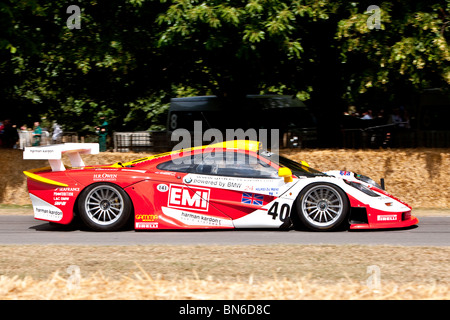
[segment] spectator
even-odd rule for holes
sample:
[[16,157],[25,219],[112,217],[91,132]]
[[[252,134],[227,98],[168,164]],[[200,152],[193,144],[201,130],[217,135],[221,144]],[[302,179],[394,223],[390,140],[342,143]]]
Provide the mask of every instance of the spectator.
[[0,148],[2,145],[3,136],[4,130],[4,125],[3,121],[0,121]]
[[103,116],[100,118],[103,122],[100,126],[96,127],[96,132],[99,137],[99,150],[100,152],[104,152],[107,151],[107,146],[108,126],[108,122],[106,121],[104,116]]
[[389,123],[396,125],[400,124],[402,121],[402,117],[401,119],[400,113],[398,108],[396,108],[392,111],[394,112],[391,114]]
[[368,109],[370,110],[367,110],[367,111],[363,113],[363,117],[360,119],[365,120],[372,120],[373,118],[372,114],[372,110]]
[[34,128],[33,135],[34,140],[32,145],[34,146],[38,146],[41,144],[41,140],[42,130],[39,122],[35,122],[34,124]]
[[61,143],[62,139],[63,131],[60,125],[55,121],[53,124],[53,130],[52,139],[52,143],[55,144]]
[[26,124],[25,124],[20,127],[20,129],[19,133],[20,143],[19,148],[23,150],[26,147],[31,145],[31,137],[29,133],[29,131]]
[[3,147],[8,148],[13,148],[16,144],[19,138],[17,130],[15,125],[12,125],[11,121],[8,119],[6,119],[3,124],[2,145]]
[[410,120],[409,115],[405,107],[401,106],[399,112],[401,120],[402,118],[402,123],[398,125],[400,126],[398,127],[405,129],[409,129],[410,127]]
[[395,108],[392,113],[390,117],[389,122],[390,124],[394,124],[397,128],[405,129],[406,128],[410,128],[409,120],[409,116],[406,110],[402,105],[400,108]]

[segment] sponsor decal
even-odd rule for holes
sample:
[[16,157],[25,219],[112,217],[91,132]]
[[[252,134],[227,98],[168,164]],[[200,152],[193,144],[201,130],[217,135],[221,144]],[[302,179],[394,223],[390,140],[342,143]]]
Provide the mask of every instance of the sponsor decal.
[[176,172],[162,171],[156,171],[155,174],[165,175],[174,176],[175,176]]
[[395,214],[391,215],[381,215],[377,216],[377,221],[397,221],[397,215]]
[[193,180],[189,177],[186,177],[184,180],[185,183],[191,183],[192,181]]
[[35,217],[43,219],[41,218],[43,218],[51,220],[60,220],[62,217],[62,211],[54,209],[50,208],[52,207],[35,206],[34,209]]
[[159,217],[158,215],[154,214],[137,214],[135,218],[138,220],[145,222],[152,222],[158,219]]
[[136,222],[135,224],[135,228],[138,229],[157,229],[158,227],[158,223],[152,222]]
[[263,195],[256,194],[250,193],[243,193],[241,200],[241,203],[254,205],[261,206],[263,205]]
[[190,177],[192,176],[188,176],[183,180],[187,183],[191,183],[199,185],[208,186],[220,187],[224,187],[226,186],[225,182],[228,178],[220,179],[219,177],[213,176],[196,176]]
[[209,205],[210,190],[206,188],[194,187],[188,187],[176,185],[170,185],[169,191],[168,202],[168,207],[186,209],[202,211],[208,211]]
[[54,201],[53,205],[58,206],[65,206],[69,200],[71,199],[69,198],[74,196],[74,192],[79,192],[81,188],[62,187],[60,188],[56,188],[53,193],[53,201]]
[[255,191],[260,192],[258,191],[263,192],[269,192],[276,193],[280,190],[279,189],[278,187],[257,187],[256,186]]
[[199,214],[171,208],[163,207],[162,208],[163,213],[168,216],[189,226],[200,226],[221,227],[226,227],[224,228],[234,227],[230,219],[226,219],[219,217],[212,216],[203,214]]
[[54,205],[57,206],[64,206],[68,203],[66,202],[70,199],[67,197],[55,197],[53,198],[54,202]]
[[156,187],[158,191],[162,192],[166,192],[170,189],[169,188],[166,184],[158,184],[160,185],[156,185],[158,186]]
[[221,219],[214,217],[196,214],[188,212],[181,212],[180,220],[186,222],[191,222],[195,224],[201,225],[205,225],[220,226],[221,224]]
[[351,172],[345,171],[340,171],[340,175],[343,176],[350,176],[351,174]]
[[55,193],[56,191],[65,192],[79,192],[80,190],[80,188],[70,187],[59,187],[55,189]]
[[30,198],[32,202],[34,213],[34,218],[39,219],[51,221],[60,221],[63,217],[63,212],[57,207],[56,207],[40,198],[30,193]]
[[33,154],[36,153],[44,153],[48,154],[53,153],[56,151],[52,149],[41,148],[43,149],[32,149],[26,150]]
[[192,185],[196,185],[208,187],[213,187],[232,190],[237,190],[247,192],[256,192],[265,194],[274,195],[278,194],[280,190],[280,183],[284,184],[283,180],[277,179],[262,179],[252,178],[232,177],[208,175],[202,176],[204,175],[189,174],[184,178],[184,182]]
[[118,174],[102,173],[100,174],[94,174],[93,177],[93,181],[113,181],[117,180]]

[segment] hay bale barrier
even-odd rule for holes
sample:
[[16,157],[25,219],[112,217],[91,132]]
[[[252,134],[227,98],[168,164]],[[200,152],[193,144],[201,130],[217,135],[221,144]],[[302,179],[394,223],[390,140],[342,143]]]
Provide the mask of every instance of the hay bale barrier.
[[171,281],[148,278],[138,279],[124,278],[120,280],[106,278],[101,275],[81,280],[74,286],[67,279],[56,274],[47,280],[40,281],[29,278],[20,279],[0,276],[0,298],[4,300],[143,300],[263,300],[269,301],[276,300],[450,300],[450,291],[448,286],[439,284],[427,285],[386,283],[378,289],[373,289],[363,284],[352,282],[340,282],[330,285],[324,285],[306,278],[302,278],[294,281],[282,280],[271,280],[260,283],[253,284],[250,279],[246,282],[225,282],[206,280],[186,279],[175,281]]
[[[450,199],[449,195],[450,187],[449,173],[450,169],[450,149],[399,149],[377,150],[323,150],[311,149],[303,150],[292,149],[279,152],[294,160],[304,160],[312,167],[322,171],[333,170],[342,170],[351,171],[368,176],[377,181],[384,177],[386,184],[386,190],[409,204],[414,208],[450,208]],[[14,150],[2,149],[0,160],[1,169],[0,182],[0,204],[27,205],[31,204],[26,186],[26,179],[22,172],[29,169],[48,166],[48,162],[44,160],[22,160],[22,150]],[[153,153],[116,153],[106,152],[99,155],[88,155],[84,157],[86,164],[90,165],[114,163],[118,161],[127,161],[151,155]],[[69,164],[66,158],[64,163]]]
[[[170,300],[174,299],[191,300],[217,299],[222,300],[295,300],[299,299],[336,300],[372,299],[389,300],[450,299],[450,275],[447,270],[450,260],[450,247],[357,246],[353,245],[216,245],[205,245],[179,245],[79,246],[52,245],[0,246],[0,300],[31,299],[55,300],[64,299],[79,299],[112,300],[122,299],[137,300],[141,299]],[[373,273],[373,266],[378,266],[378,271]]]
[[296,152],[288,151],[283,154],[294,160],[305,160],[312,167],[322,171],[333,170],[342,170],[351,171],[368,176],[377,181],[384,177],[386,185],[386,191],[403,200],[414,208],[450,208],[450,180],[449,176],[450,170],[450,149],[394,149],[390,150],[308,150]]

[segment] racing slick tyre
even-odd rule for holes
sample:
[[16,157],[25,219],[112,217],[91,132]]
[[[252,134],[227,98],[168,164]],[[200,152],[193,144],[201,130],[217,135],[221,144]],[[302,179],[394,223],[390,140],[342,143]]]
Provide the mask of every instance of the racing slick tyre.
[[78,203],[78,209],[81,220],[91,229],[97,231],[115,231],[121,229],[129,220],[132,210],[132,204],[130,199],[126,193],[119,187],[113,184],[107,183],[98,183],[89,186],[81,193]]
[[298,216],[299,220],[308,228],[315,231],[329,231],[337,228],[347,221],[347,217],[349,212],[349,205],[347,196],[340,188],[328,183],[315,183],[308,186],[300,193],[296,203]]

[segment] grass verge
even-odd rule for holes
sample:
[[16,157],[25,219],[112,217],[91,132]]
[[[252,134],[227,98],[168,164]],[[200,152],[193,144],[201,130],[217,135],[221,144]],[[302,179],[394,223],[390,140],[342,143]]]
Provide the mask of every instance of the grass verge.
[[[145,246],[71,246],[50,245],[46,246],[0,246],[0,299],[450,299],[450,275],[447,270],[450,260],[450,248],[381,246],[279,245],[253,246],[172,246],[165,245]],[[74,270],[78,270],[76,286],[73,286]],[[376,265],[377,273],[371,272]]]

